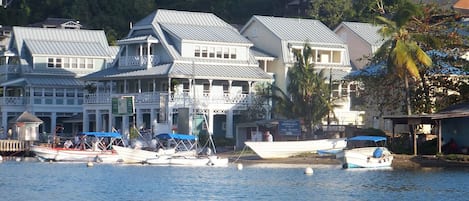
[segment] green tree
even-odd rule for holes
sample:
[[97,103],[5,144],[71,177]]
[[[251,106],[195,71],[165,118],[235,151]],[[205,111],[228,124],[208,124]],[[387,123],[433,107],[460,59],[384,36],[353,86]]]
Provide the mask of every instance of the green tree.
[[[315,69],[311,61],[313,52],[311,48],[306,44],[303,49],[294,52],[297,60],[294,66],[288,72],[289,83],[287,87],[288,94],[284,92],[278,87],[272,86],[275,92],[273,94],[275,105],[274,111],[287,118],[303,119],[307,134],[312,134],[312,126],[321,122],[324,117],[332,111],[333,107],[329,100],[330,92],[329,86],[326,82],[326,79],[322,70],[318,72]],[[302,135],[304,139],[306,136]]]
[[311,8],[309,12],[309,16],[322,22],[330,28],[333,28],[346,19],[348,19],[352,16],[354,12],[352,9],[352,0],[315,0],[311,2]]
[[409,79],[420,80],[419,65],[429,67],[432,65],[432,60],[420,47],[417,42],[413,40],[412,36],[407,29],[407,25],[412,18],[422,14],[420,7],[410,2],[405,2],[400,5],[396,13],[389,19],[379,16],[376,18],[383,23],[383,27],[379,31],[384,38],[390,38],[381,47],[377,54],[380,58],[386,58],[388,68],[390,73],[394,73],[404,80],[406,94],[405,99],[407,114],[412,115],[410,92],[409,85]]

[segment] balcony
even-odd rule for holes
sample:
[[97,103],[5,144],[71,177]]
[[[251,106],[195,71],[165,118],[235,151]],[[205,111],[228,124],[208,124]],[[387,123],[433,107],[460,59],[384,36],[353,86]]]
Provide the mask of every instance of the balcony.
[[[146,55],[142,55],[144,56],[120,56],[119,58],[120,66],[146,66],[148,61],[148,56]],[[149,58],[152,65],[155,65],[159,63],[159,57],[154,55],[150,55]]]
[[89,94],[85,95],[84,104],[90,104],[88,105],[99,104],[111,104],[112,97],[130,96],[134,96],[135,104],[160,104],[160,101],[164,98],[168,98],[170,105],[176,105],[182,107],[186,106],[197,105],[206,106],[212,104],[226,104],[249,105],[251,102],[252,98],[255,98],[255,95],[243,94],[236,94],[236,95],[224,93],[225,94],[216,95],[208,93],[198,94],[191,96],[190,93],[172,94],[168,97],[168,93],[150,92],[143,93],[119,94]]

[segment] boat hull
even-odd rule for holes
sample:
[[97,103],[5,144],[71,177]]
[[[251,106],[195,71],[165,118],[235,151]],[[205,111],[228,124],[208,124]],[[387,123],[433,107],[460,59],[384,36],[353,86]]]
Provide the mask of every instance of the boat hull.
[[[348,150],[344,150],[344,151],[336,155],[336,158],[340,160],[342,163],[343,168],[388,168],[392,167],[393,156],[386,147],[365,147],[363,148],[357,148]],[[383,151],[381,156],[379,157],[374,156],[374,153],[377,148],[382,149]]]
[[102,151],[83,150],[75,149],[69,149],[46,147],[38,146],[34,146],[30,149],[36,156],[42,160],[56,161],[69,162],[88,162],[93,161],[91,162],[114,163],[119,162],[121,159],[117,153],[110,150]]
[[184,166],[207,166],[220,167],[224,167],[228,166],[229,162],[229,158],[223,158],[215,156],[194,156],[190,157],[178,156],[174,156],[172,157],[163,157],[152,159],[147,160],[147,163],[153,165],[163,165]]
[[315,153],[319,150],[323,150],[342,149],[346,147],[346,138],[338,138],[336,139],[307,140],[303,141],[279,141],[269,142],[261,141],[263,142],[251,141],[246,141],[245,144],[255,152],[260,158],[265,159],[287,158],[304,153]]

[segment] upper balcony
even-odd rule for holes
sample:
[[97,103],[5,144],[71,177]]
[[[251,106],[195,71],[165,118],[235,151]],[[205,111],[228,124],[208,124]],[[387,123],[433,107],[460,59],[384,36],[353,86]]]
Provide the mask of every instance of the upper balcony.
[[135,104],[149,104],[153,105],[155,104],[159,105],[161,103],[160,101],[167,99],[171,105],[174,105],[180,107],[186,107],[195,106],[206,107],[212,104],[228,104],[242,106],[246,106],[252,103],[254,98],[259,98],[255,95],[243,94],[237,94],[235,95],[226,93],[217,95],[213,94],[207,93],[192,95],[189,93],[172,94],[168,96],[168,93],[158,92],[146,92],[144,93],[116,94],[115,93],[87,94],[84,98],[84,104],[93,105],[97,104],[110,105],[113,97],[130,96],[134,97]]
[[122,66],[129,66],[133,67],[138,66],[145,67],[149,63],[152,65],[157,65],[160,61],[159,57],[155,55],[144,55],[142,56],[120,56],[119,59],[119,65]]

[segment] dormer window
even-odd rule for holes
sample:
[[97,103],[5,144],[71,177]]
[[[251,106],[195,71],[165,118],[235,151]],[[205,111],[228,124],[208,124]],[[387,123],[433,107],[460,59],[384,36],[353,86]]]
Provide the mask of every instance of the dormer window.
[[202,57],[207,58],[208,56],[208,52],[207,47],[202,47]]
[[222,48],[221,47],[217,47],[216,50],[216,58],[222,58]]
[[209,50],[209,58],[215,58],[215,48],[214,47],[210,47]]
[[194,51],[194,57],[200,57],[201,53],[200,46],[195,46]]
[[230,51],[230,58],[232,59],[236,59],[236,48],[231,48]]

